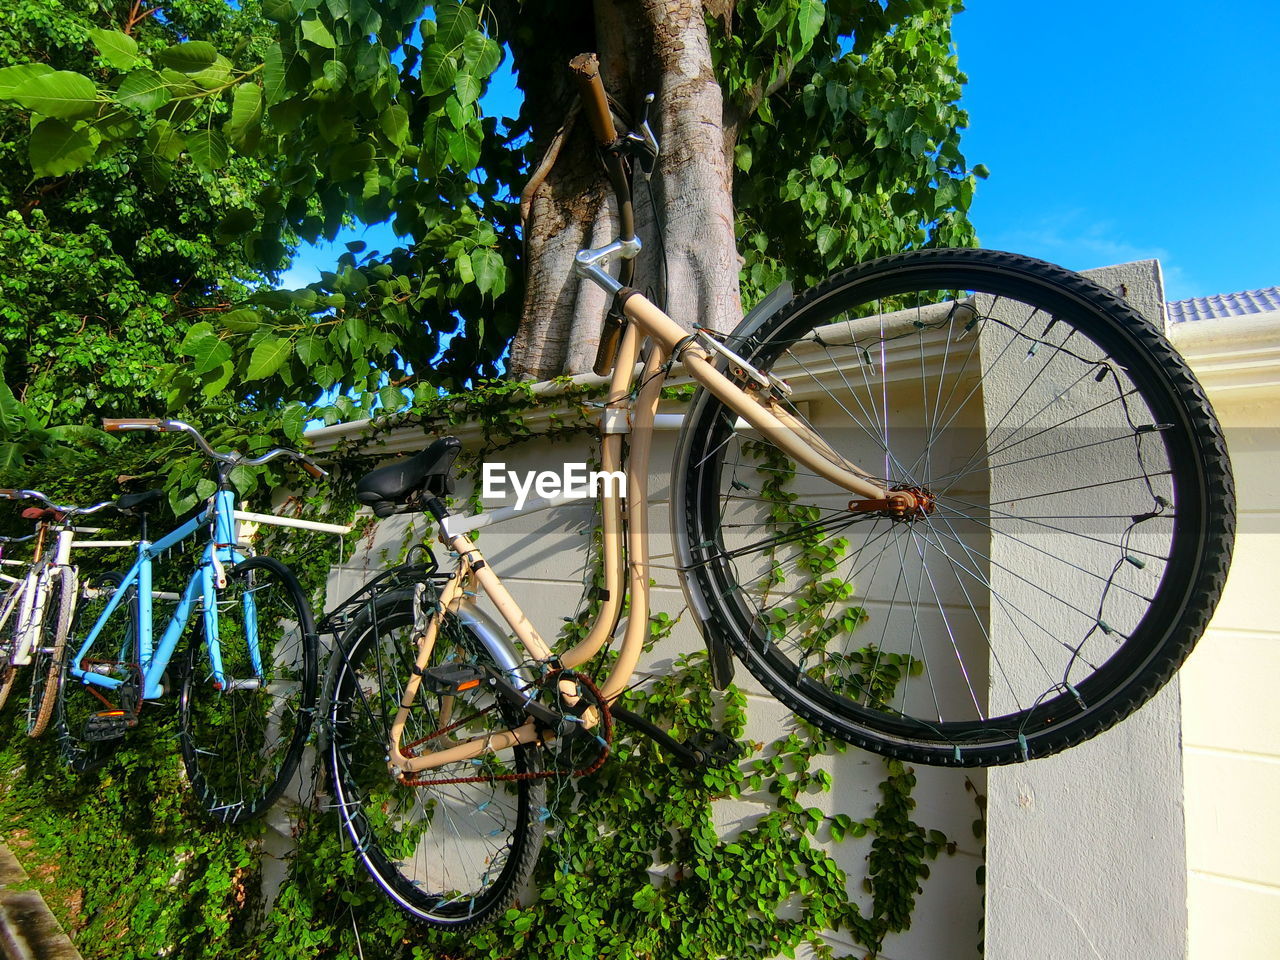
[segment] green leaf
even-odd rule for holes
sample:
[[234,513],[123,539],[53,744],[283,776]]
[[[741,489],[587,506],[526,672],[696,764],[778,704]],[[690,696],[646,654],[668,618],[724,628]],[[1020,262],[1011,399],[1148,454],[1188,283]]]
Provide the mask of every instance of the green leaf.
[[232,351],[230,345],[215,335],[211,335],[202,339],[195,344],[190,352],[194,362],[194,373],[201,375],[211,371],[230,360],[232,356]]
[[34,77],[45,76],[54,72],[52,68],[44,64],[32,63],[0,68],[0,99],[12,99],[14,90],[28,80]]
[[87,127],[74,128],[58,119],[45,119],[32,132],[29,142],[29,157],[33,172],[38,177],[56,177],[85,166],[93,157],[97,144]]
[[187,136],[186,150],[198,168],[205,172],[210,173],[224,166],[228,158],[228,147],[222,135],[215,131],[207,130],[199,130]]
[[449,152],[460,168],[470,171],[479,163],[481,146],[481,136],[478,130],[473,126],[469,126],[465,130],[448,135]]
[[244,333],[254,331],[260,324],[261,320],[256,311],[246,308],[240,308],[221,315],[218,319],[219,324],[225,328],[234,332]]
[[268,47],[264,57],[263,80],[267,105],[274,105],[288,98],[293,91],[289,88],[286,67],[282,47],[277,42]]
[[800,0],[800,7],[797,17],[797,23],[802,43],[807,48],[811,45],[818,33],[825,19],[825,8],[823,0]]
[[185,356],[194,356],[193,351],[199,342],[209,337],[216,336],[216,331],[212,324],[207,321],[199,321],[188,328],[178,348],[180,353]]
[[322,68],[322,74],[330,90],[339,90],[346,84],[349,73],[346,64],[339,60],[326,60]]
[[292,352],[292,345],[288,340],[280,339],[268,333],[253,349],[244,379],[251,380],[262,379],[275,373]]
[[287,23],[296,18],[297,13],[291,0],[264,0],[262,7],[262,15],[267,19],[277,23]]
[[463,43],[463,56],[469,68],[468,72],[479,78],[489,77],[501,63],[503,54],[500,45],[477,30],[468,33]]
[[116,98],[122,105],[148,112],[156,111],[170,100],[172,95],[167,82],[158,74],[152,70],[142,69],[129,74],[124,80],[116,92]]
[[258,218],[254,211],[247,208],[240,207],[231,209],[218,223],[217,231],[220,236],[226,237],[239,236],[252,230],[258,223]]
[[186,74],[198,73],[213,65],[218,60],[218,52],[212,44],[206,41],[187,41],[168,47],[157,54],[156,59],[163,65]]
[[472,252],[470,259],[475,281],[481,293],[498,296],[506,289],[506,266],[501,256],[496,250],[489,248],[481,248]]
[[736,167],[745,173],[749,172],[752,164],[753,155],[752,150],[749,144],[740,143],[734,147],[734,158]]
[[833,227],[828,224],[823,224],[818,229],[816,233],[816,242],[820,253],[825,256],[835,246],[839,239],[839,234]]
[[89,35],[103,58],[114,67],[120,70],[128,70],[135,66],[139,58],[137,41],[132,37],[119,31],[94,28],[89,31]]
[[308,417],[306,408],[299,403],[295,402],[286,407],[282,415],[282,427],[286,436],[291,442],[296,443],[301,439]]
[[204,90],[213,90],[227,86],[231,79],[232,63],[225,57],[219,54],[212,65],[202,70],[190,74],[191,81]]
[[328,49],[336,49],[336,41],[327,26],[318,19],[303,20],[302,27],[302,34],[304,39],[318,46]]
[[134,137],[140,132],[141,128],[138,122],[131,114],[124,110],[115,110],[102,117],[90,122],[103,140],[120,140]]
[[424,55],[420,76],[423,93],[428,96],[446,92],[454,87],[458,71],[456,60],[441,45],[433,44]]
[[442,3],[436,5],[435,10],[437,29],[435,41],[443,45],[451,52],[461,46],[469,33],[478,27],[478,21],[475,12],[468,8],[455,3]]
[[305,366],[310,367],[327,357],[329,352],[327,339],[321,336],[305,335],[296,341],[296,354]]
[[223,127],[223,131],[229,140],[238,147],[246,147],[253,134],[257,134],[262,119],[264,107],[262,89],[252,82],[244,82],[237,87],[234,94],[230,117]]
[[379,118],[380,125],[383,132],[391,142],[398,146],[402,145],[406,142],[409,131],[409,119],[407,110],[399,104],[393,104],[383,111]]
[[456,75],[455,95],[462,106],[467,106],[479,99],[482,91],[481,81],[467,72],[461,72]]
[[180,155],[185,145],[184,141],[167,120],[159,120],[148,130],[145,143],[148,151],[152,154],[167,161],[173,161]]
[[144,180],[152,190],[159,192],[165,188],[172,177],[174,166],[173,162],[157,155],[151,154],[144,154],[138,158],[138,169]]
[[380,389],[377,395],[382,407],[382,413],[387,414],[393,413],[404,407],[406,400],[405,395],[399,387],[389,385]]
[[87,77],[72,71],[54,71],[49,73],[30,76],[15,87],[12,98],[28,109],[45,116],[65,120],[83,119],[96,113],[100,104],[97,88]]

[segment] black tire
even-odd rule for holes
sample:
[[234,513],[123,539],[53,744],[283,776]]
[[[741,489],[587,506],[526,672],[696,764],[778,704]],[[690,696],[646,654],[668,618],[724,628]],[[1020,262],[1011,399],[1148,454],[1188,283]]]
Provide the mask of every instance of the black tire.
[[74,666],[91,666],[97,671],[125,682],[137,683],[139,675],[137,663],[137,612],[135,590],[131,587],[100,632],[91,650],[80,664],[72,663],[79,645],[98,620],[114,592],[124,580],[118,572],[108,572],[96,576],[83,585],[84,595],[76,607],[70,632],[72,648],[66,651],[59,665],[54,729],[64,761],[76,773],[86,773],[98,768],[110,758],[122,741],[85,740],[83,734],[90,715],[119,707],[118,698],[103,689],[90,686],[69,673]]
[[[202,612],[195,612],[180,700],[182,755],[193,793],[212,819],[237,824],[262,815],[285,791],[298,768],[311,727],[318,683],[317,642],[311,611],[295,575],[279,561],[269,557],[253,557],[226,569],[227,587],[218,591],[217,624],[221,679],[215,674]],[[254,663],[250,640],[256,633],[259,664]]]
[[1208,623],[1226,577],[1234,527],[1234,491],[1223,435],[1198,382],[1160,333],[1117,296],[1082,277],[1037,260],[984,250],[930,250],[900,255],[857,266],[821,284],[728,345],[755,365],[788,380],[795,393],[780,404],[883,485],[919,491],[906,515],[852,509],[857,496],[797,465],[702,390],[693,401],[677,457],[674,509],[686,589],[712,639],[723,639],[770,692],[830,735],[890,756],[936,765],[990,765],[1052,754],[1103,731],[1145,703],[1181,664]]
[[38,738],[44,734],[54,713],[65,646],[71,629],[75,609],[78,586],[76,572],[72,567],[61,567],[56,569],[56,578],[50,577],[49,595],[46,599],[40,634],[32,651],[30,696],[28,700],[26,731],[29,737]]
[[[455,931],[470,930],[509,905],[526,882],[536,860],[543,833],[545,782],[541,779],[479,780],[490,772],[536,774],[542,770],[540,747],[531,745],[417,774],[416,779],[477,778],[477,782],[434,786],[405,784],[393,778],[388,765],[389,730],[416,655],[415,625],[434,604],[434,593],[424,585],[417,605],[411,590],[382,596],[354,622],[335,653],[327,681],[330,741],[326,751],[335,803],[346,834],[371,877],[393,902],[417,921]],[[460,698],[446,698],[420,690],[405,729],[404,743],[422,742],[443,723],[467,721],[448,735],[463,739],[519,724],[519,713],[494,703],[482,686]],[[493,664],[493,659],[474,632],[451,615],[433,648],[431,665],[451,661]]]

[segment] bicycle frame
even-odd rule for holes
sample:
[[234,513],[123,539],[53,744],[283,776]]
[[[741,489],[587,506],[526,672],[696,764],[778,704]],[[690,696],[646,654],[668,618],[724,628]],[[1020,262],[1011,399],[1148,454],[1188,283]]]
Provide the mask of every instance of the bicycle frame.
[[[669,370],[668,357],[674,357],[689,375],[790,456],[859,499],[883,501],[899,495],[870,482],[867,473],[822,443],[775,401],[770,388],[758,389],[762,399],[735,383],[717,368],[712,353],[697,344],[676,322],[637,292],[623,287],[600,269],[601,253],[618,252],[617,245],[579,254],[580,271],[615,295],[629,321],[619,343],[610,387],[600,421],[601,465],[604,472],[623,470],[622,435],[630,434],[629,454],[626,459],[627,523],[623,522],[622,502],[610,484],[601,484],[605,595],[592,628],[578,645],[557,657],[502,584],[467,533],[467,518],[441,517],[441,539],[459,558],[456,575],[443,587],[437,611],[419,642],[416,664],[390,731],[389,763],[400,775],[416,773],[544,738],[531,721],[511,730],[422,755],[409,755],[400,748],[404,726],[421,685],[444,614],[455,613],[473,584],[488,595],[533,662],[572,669],[591,659],[612,636],[622,613],[624,564],[631,609],[614,667],[599,689],[604,702],[612,702],[625,690],[638,664],[647,632],[649,615],[648,468],[658,402]],[[770,384],[769,378],[734,356],[749,383]],[[591,709],[583,719],[590,726],[597,718]]]
[[[156,699],[165,693],[161,680],[196,604],[200,602],[214,683],[226,684],[220,656],[216,599],[218,587],[225,586],[225,566],[237,563],[245,558],[238,548],[234,490],[220,489],[206,509],[155,542],[139,540],[138,556],[75,654],[68,673],[88,685],[113,690],[126,682],[82,667],[86,656],[131,588],[136,588],[137,636],[135,640],[137,661],[142,672],[141,699]],[[152,566],[154,559],[208,525],[213,533],[202,558],[179,597],[177,605],[157,644],[153,638],[153,613]],[[257,679],[261,679],[261,664],[258,651],[252,593],[245,596],[248,643]]]

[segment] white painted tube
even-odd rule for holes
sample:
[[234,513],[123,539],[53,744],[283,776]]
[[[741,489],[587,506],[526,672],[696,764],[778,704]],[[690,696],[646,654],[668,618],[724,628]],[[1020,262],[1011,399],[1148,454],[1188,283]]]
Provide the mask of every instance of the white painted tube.
[[343,535],[349,533],[353,527],[348,526],[324,523],[296,518],[289,518],[236,510],[232,514],[237,520],[262,524],[294,528]]

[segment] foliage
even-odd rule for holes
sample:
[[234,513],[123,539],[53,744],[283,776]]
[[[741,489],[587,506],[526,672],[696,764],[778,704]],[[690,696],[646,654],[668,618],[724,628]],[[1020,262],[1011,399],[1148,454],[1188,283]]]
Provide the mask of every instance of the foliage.
[[[272,170],[257,158],[238,156],[215,178],[186,163],[173,163],[163,184],[157,179],[144,141],[124,135],[141,129],[128,108],[87,116],[74,96],[97,88],[126,57],[126,47],[151,52],[185,33],[199,33],[220,44],[255,44],[263,26],[252,3],[235,10],[220,0],[183,0],[167,6],[164,18],[139,15],[138,8],[83,0],[16,0],[0,9],[0,97],[23,97],[46,113],[9,109],[0,111],[0,357],[11,392],[43,423],[87,424],[99,415],[165,413],[154,383],[156,369],[176,359],[181,334],[202,312],[218,312],[285,262],[281,243],[272,257],[256,256],[225,228],[234,217],[261,219],[264,210],[254,197],[271,181]],[[170,114],[166,121],[173,130],[195,129],[199,120]],[[106,27],[122,27],[117,41],[102,40]],[[40,76],[55,78],[48,90],[41,86]]]
[[785,278],[805,288],[847,264],[922,246],[973,246],[976,238],[967,217],[977,177],[987,174],[981,164],[970,171],[959,148],[960,131],[968,121],[958,102],[965,79],[952,46],[950,22],[959,0],[890,0],[885,4],[848,0],[775,2],[741,5],[731,23],[711,21],[717,67],[730,104],[745,118],[735,149],[734,195],[746,299],[754,300]]
[[[557,20],[517,17],[501,23],[482,0],[251,0],[232,10],[216,0],[180,0],[155,17],[137,5],[103,10],[82,0],[63,13],[49,0],[23,0],[9,16],[31,36],[8,50],[0,76],[0,141],[25,193],[12,186],[4,271],[16,277],[7,293],[0,280],[0,314],[14,327],[37,315],[38,342],[5,358],[10,383],[47,375],[83,386],[56,411],[59,422],[81,420],[113,404],[241,423],[240,440],[283,428],[295,439],[312,406],[328,403],[326,418],[388,413],[490,374],[521,319],[523,264],[514,193],[549,134],[526,118],[508,134],[479,105],[508,39],[533,49]],[[735,194],[748,300],[788,274],[806,284],[846,261],[924,244],[970,244],[974,238],[966,217],[974,181],[957,146],[965,116],[955,103],[963,80],[949,46],[953,0],[773,0],[740,7],[711,23],[716,58],[737,142]],[[355,242],[321,281],[301,290],[277,291],[257,284],[285,261],[292,238],[332,237],[350,221],[390,221],[403,246],[379,253]],[[51,412],[51,378],[24,400]],[[54,278],[68,274],[87,279],[72,298]],[[118,235],[123,222],[135,231],[132,246]],[[73,234],[60,225],[74,214]]]
[[[23,858],[87,957],[174,956],[184,958],[472,958],[556,957],[565,958],[770,957],[808,945],[819,957],[832,955],[820,933],[838,930],[874,957],[890,933],[905,929],[931,860],[955,847],[947,838],[912,821],[914,777],[901,763],[887,762],[879,802],[861,814],[831,792],[830,757],[847,749],[801,723],[766,744],[743,742],[745,698],[739,689],[712,693],[702,652],[680,659],[669,673],[628,694],[624,703],[682,739],[708,726],[724,729],[742,744],[742,762],[700,771],[681,771],[649,741],[620,728],[609,763],[594,777],[551,782],[552,830],[536,875],[538,898],[463,939],[416,928],[371,884],[343,841],[323,791],[313,807],[291,809],[297,846],[274,900],[261,895],[272,883],[265,833],[259,828],[233,830],[211,825],[195,810],[182,783],[172,720],[160,704],[104,770],[75,780],[61,770],[53,743],[23,741],[11,708],[0,766],[0,821],[22,846]],[[434,417],[484,422],[490,450],[527,440],[536,408],[589,406],[590,396],[570,388],[568,397],[533,399],[527,385],[500,383],[461,406],[439,399],[431,404]],[[322,587],[339,549],[330,537],[274,532],[263,546],[288,560],[312,592]],[[339,453],[335,487],[302,503],[308,517],[323,509],[337,522],[348,521],[354,504],[351,485],[372,445]],[[104,458],[100,472],[154,472],[170,460],[169,446],[122,445]],[[720,835],[716,805],[747,802],[755,812],[736,834]],[[778,507],[778,523],[793,522],[785,480],[764,493]],[[656,614],[651,639],[660,640],[674,625],[669,615]],[[571,415],[550,427],[554,436],[582,429]],[[865,877],[846,872],[861,856],[867,861]],[[342,549],[348,551],[365,533],[358,529]],[[818,581],[828,558],[814,556]],[[91,831],[94,843],[69,843]],[[842,843],[853,850],[835,858]]]

